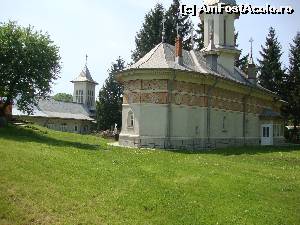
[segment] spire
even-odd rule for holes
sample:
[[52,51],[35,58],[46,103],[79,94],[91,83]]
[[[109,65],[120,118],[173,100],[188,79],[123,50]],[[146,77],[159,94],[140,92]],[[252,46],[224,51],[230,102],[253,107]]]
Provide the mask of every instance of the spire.
[[179,25],[177,22],[176,27],[176,32],[178,38],[179,36],[179,28],[180,30]]
[[248,62],[247,77],[249,81],[253,84],[256,84],[257,81],[256,76],[256,67],[254,63],[253,56],[253,41],[254,41],[252,37],[251,37],[249,41],[251,44],[250,53],[250,57]]
[[86,82],[84,81],[88,82],[93,83],[97,85],[98,83],[95,81],[93,79],[87,66],[88,55],[86,53],[85,60],[85,65],[83,69],[79,75],[74,79],[70,82],[76,83],[74,82]]
[[165,41],[165,24],[166,20],[167,19],[163,18],[162,23],[163,27],[162,32],[162,43],[166,42]]
[[253,43],[254,41],[252,37],[251,37],[249,41],[250,43],[250,47],[251,45],[250,50],[250,55],[249,62],[247,63],[252,64],[254,64],[253,55]]

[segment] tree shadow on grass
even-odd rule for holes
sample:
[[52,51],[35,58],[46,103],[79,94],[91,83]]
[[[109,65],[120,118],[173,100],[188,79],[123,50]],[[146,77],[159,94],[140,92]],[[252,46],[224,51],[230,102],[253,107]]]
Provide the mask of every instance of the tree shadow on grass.
[[253,155],[262,153],[262,154],[266,153],[281,152],[285,152],[300,151],[300,145],[289,145],[285,146],[253,146],[235,147],[231,147],[215,149],[192,150],[187,150],[177,149],[167,150],[175,153],[184,154],[217,154],[226,156],[237,155],[247,154],[248,155]]
[[63,140],[50,137],[46,135],[48,131],[44,131],[34,127],[29,128],[12,126],[11,125],[0,129],[0,137],[2,138],[11,140],[19,142],[34,142],[51,145],[51,146],[66,147],[72,147],[81,149],[86,150],[99,150],[101,144],[97,145],[87,144],[78,142]]

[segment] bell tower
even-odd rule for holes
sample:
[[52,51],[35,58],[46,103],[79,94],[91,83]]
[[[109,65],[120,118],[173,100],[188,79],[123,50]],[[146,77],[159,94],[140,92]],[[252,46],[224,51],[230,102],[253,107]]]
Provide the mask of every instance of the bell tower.
[[[200,15],[201,22],[204,24],[204,48],[201,50],[205,53],[206,52],[210,42],[212,38],[215,49],[219,55],[218,60],[218,64],[222,66],[227,72],[234,73],[234,63],[236,58],[241,52],[236,48],[235,39],[235,32],[234,25],[235,19],[239,19],[239,15],[233,13],[231,14],[225,12],[224,10],[223,14],[219,14],[215,13],[209,14],[205,13]],[[224,8],[227,5],[232,5],[230,6],[236,5],[236,0],[204,0],[204,4],[208,6],[218,6],[218,4],[223,4]]]
[[96,110],[95,109],[95,88],[98,83],[94,81],[87,66],[87,58],[88,56],[86,54],[86,62],[84,68],[81,72],[78,77],[71,81],[74,85],[73,98],[73,102],[85,105],[90,111]]

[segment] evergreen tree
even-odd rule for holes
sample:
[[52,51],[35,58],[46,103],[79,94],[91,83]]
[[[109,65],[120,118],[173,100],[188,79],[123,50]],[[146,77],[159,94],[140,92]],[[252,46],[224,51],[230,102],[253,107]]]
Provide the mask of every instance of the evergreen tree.
[[196,34],[194,38],[195,44],[195,49],[199,51],[204,48],[204,24],[202,23],[198,23],[196,31]]
[[276,34],[274,28],[271,27],[269,30],[269,33],[266,39],[265,47],[262,46],[262,51],[259,52],[262,58],[261,60],[258,60],[260,65],[258,66],[259,72],[259,83],[264,87],[276,93],[281,96],[285,95],[283,89],[284,73],[280,60],[282,54],[281,50],[281,46],[277,39]]
[[[242,70],[245,73],[247,73],[248,62],[249,60],[249,54],[248,54],[244,56],[243,57],[241,53],[238,58],[235,61],[235,66]],[[238,47],[237,41],[238,37],[238,32],[236,32],[234,37],[235,39],[235,46]]]
[[295,126],[299,125],[300,121],[300,33],[299,31],[293,41],[293,44],[290,45],[290,50],[289,61],[290,65],[288,71],[288,75],[286,81],[286,88],[285,88],[287,95],[287,100],[289,103],[287,107],[287,112],[291,115],[293,124]]
[[244,56],[242,56],[240,55],[238,59],[235,62],[235,66],[242,70],[245,73],[247,73],[247,70],[249,58],[249,54],[248,54]]
[[154,8],[150,10],[150,12],[146,14],[144,22],[140,31],[136,35],[135,39],[136,47],[132,54],[132,58],[135,63],[137,61],[147,53],[154,47],[162,41],[162,23],[164,17],[166,19],[165,26],[165,41],[170,44],[175,45],[175,39],[177,35],[177,23],[179,26],[179,33],[183,39],[183,48],[189,50],[191,49],[191,30],[193,25],[188,15],[183,16],[179,16],[180,4],[180,0],[173,0],[173,2],[169,8],[166,12],[161,4],[156,4]]
[[191,37],[191,30],[193,26],[192,22],[189,17],[188,15],[181,16],[180,13],[180,0],[173,0],[173,2],[165,14],[166,22],[166,42],[172,45],[175,45],[175,40],[177,36],[177,23],[179,27],[179,33],[183,40],[183,48],[187,50],[191,50]]
[[160,4],[156,4],[154,8],[150,10],[150,12],[146,14],[144,23],[143,24],[141,30],[137,33],[135,38],[136,48],[132,53],[132,57],[133,61],[137,61],[147,53],[154,47],[161,42],[162,38],[162,21],[164,17],[164,9],[162,5]]
[[98,130],[103,130],[110,129],[116,123],[120,129],[122,123],[122,101],[123,87],[117,82],[116,77],[116,73],[124,69],[125,67],[125,61],[120,57],[114,62],[113,62],[111,67],[108,71],[110,76],[106,79],[104,84],[99,92],[99,100],[97,101],[96,110],[97,110],[96,114],[97,126]]

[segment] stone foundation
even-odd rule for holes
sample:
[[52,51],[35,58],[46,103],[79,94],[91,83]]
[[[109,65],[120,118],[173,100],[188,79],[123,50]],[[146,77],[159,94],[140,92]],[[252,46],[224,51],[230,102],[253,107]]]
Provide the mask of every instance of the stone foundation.
[[260,138],[228,138],[224,139],[220,138],[211,138],[210,140],[201,138],[190,139],[184,138],[186,139],[172,138],[169,140],[166,138],[141,137],[140,137],[120,136],[119,140],[119,144],[123,146],[142,148],[147,148],[170,149],[194,150],[222,148],[234,146],[243,146],[247,145],[251,146],[260,145]]

